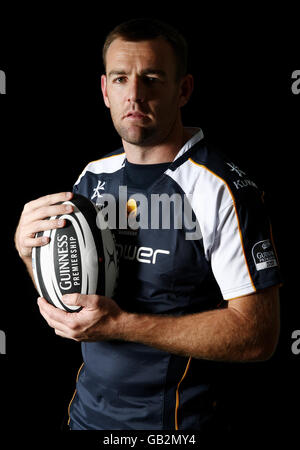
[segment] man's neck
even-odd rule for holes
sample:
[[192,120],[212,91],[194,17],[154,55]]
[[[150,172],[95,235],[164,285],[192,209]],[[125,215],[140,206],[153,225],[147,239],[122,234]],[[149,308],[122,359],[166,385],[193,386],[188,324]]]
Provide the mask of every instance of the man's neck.
[[179,151],[183,146],[191,137],[190,131],[181,126],[176,129],[173,133],[169,135],[167,139],[163,142],[157,145],[151,146],[139,146],[131,144],[123,140],[123,144],[126,155],[129,162],[137,164],[155,164],[173,161],[175,157]]

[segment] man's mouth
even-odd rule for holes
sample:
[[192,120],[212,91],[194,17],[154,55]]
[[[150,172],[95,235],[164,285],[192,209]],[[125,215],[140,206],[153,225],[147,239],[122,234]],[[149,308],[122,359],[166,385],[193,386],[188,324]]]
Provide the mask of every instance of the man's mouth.
[[130,120],[143,120],[148,118],[148,116],[147,115],[142,113],[143,112],[134,111],[130,111],[132,112],[127,113],[124,118],[126,118]]

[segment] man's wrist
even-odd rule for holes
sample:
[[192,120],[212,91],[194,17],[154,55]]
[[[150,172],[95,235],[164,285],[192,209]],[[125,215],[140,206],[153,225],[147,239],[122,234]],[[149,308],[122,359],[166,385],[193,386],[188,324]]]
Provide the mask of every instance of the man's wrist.
[[132,330],[134,327],[136,322],[137,314],[127,312],[123,310],[122,311],[119,316],[117,323],[117,327],[116,334],[117,334],[119,339],[126,341],[127,341],[131,340],[132,336]]
[[118,334],[121,340],[132,342],[137,342],[142,343],[148,345],[152,345],[157,339],[160,330],[162,326],[166,325],[165,318],[158,315],[137,313],[131,313],[123,311],[122,312],[119,318],[118,329]]

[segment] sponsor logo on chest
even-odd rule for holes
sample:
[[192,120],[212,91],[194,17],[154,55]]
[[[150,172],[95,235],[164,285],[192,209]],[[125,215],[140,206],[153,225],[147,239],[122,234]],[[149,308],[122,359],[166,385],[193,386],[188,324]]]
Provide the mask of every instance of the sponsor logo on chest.
[[132,260],[136,260],[139,262],[149,264],[156,264],[158,257],[160,258],[164,255],[170,255],[170,251],[161,249],[154,249],[150,247],[143,246],[139,247],[134,245],[117,243],[116,245],[118,253],[119,259]]

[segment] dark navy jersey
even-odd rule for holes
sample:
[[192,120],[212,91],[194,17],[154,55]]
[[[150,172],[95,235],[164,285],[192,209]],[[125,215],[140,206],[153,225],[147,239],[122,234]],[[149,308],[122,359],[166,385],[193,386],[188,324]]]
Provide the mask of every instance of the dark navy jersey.
[[[87,197],[104,210],[106,194],[111,194],[116,201],[117,218],[114,231],[119,259],[119,280],[114,298],[123,310],[137,313],[179,315],[205,311],[227,306],[227,300],[247,295],[281,282],[277,258],[267,217],[262,199],[262,194],[254,182],[234,162],[209,148],[200,129],[195,129],[193,136],[178,153],[175,158],[155,180],[146,187],[138,183],[134,187],[126,167],[126,153],[121,149],[87,165],[74,186],[74,191]],[[83,364],[77,382],[76,393],[70,407],[70,429],[122,430],[126,429],[142,430],[202,430],[214,417],[214,394],[211,374],[206,361],[172,354],[141,344],[115,340],[82,344]],[[127,206],[134,205],[135,211],[142,217],[138,227],[119,225],[123,202],[120,197],[120,187],[126,186]]]

